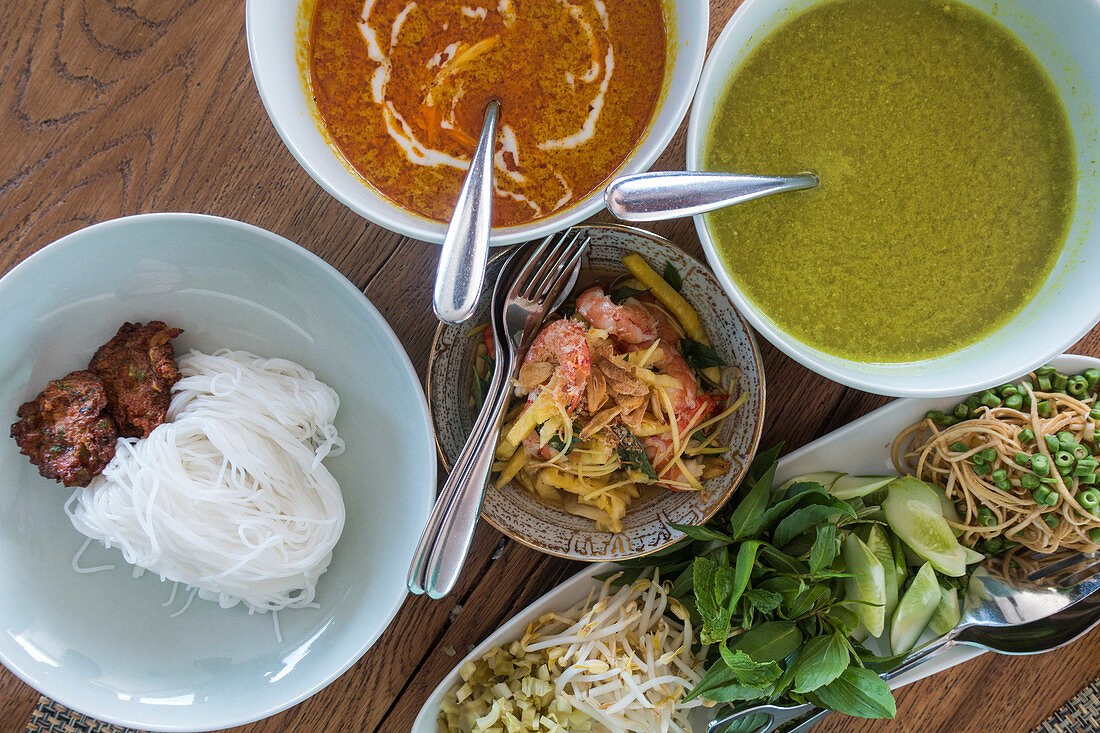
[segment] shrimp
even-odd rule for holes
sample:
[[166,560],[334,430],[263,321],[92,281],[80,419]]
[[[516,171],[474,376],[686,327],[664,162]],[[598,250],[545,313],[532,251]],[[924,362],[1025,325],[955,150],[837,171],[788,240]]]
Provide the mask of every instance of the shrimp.
[[575,302],[577,310],[590,323],[595,327],[606,331],[615,339],[626,344],[640,346],[648,346],[658,338],[657,325],[647,310],[639,306],[615,304],[604,292],[601,286],[594,286],[577,297]]
[[584,325],[570,319],[562,319],[546,325],[535,338],[524,359],[524,365],[548,361],[553,367],[552,375],[545,389],[554,397],[557,403],[565,406],[570,413],[576,409],[584,393],[591,370],[591,356]]
[[[665,387],[680,430],[686,430],[709,414],[718,403],[705,395],[699,395],[699,385],[693,369],[676,349],[681,339],[680,333],[663,309],[639,299],[639,305],[614,303],[600,286],[594,286],[576,298],[577,311],[595,327],[606,330],[610,336],[626,346],[628,351],[636,351],[648,348],[656,341],[662,342],[653,365],[660,373],[670,376],[679,383],[677,387]],[[695,415],[704,401],[709,404],[699,416]]]
[[668,437],[657,435],[647,437],[642,441],[646,454],[659,477],[658,484],[674,491],[690,491],[687,487],[697,485],[701,479],[705,467],[700,460],[685,458],[680,461],[692,476],[685,476],[679,465],[673,462],[674,456],[674,449],[672,441]]

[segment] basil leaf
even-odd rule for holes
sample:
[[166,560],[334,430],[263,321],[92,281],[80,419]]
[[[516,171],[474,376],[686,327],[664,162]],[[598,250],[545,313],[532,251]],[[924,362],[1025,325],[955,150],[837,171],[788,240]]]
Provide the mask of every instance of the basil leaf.
[[789,620],[793,620],[806,615],[819,606],[832,600],[832,593],[826,585],[820,584],[814,584],[795,596],[786,606],[786,611],[781,607],[779,616]]
[[742,684],[738,682],[736,673],[727,665],[724,659],[718,658],[704,674],[697,685],[693,688],[683,700],[684,703],[700,696],[715,702],[722,703],[764,698],[769,694],[768,690]]
[[838,507],[827,504],[813,504],[795,510],[779,522],[772,535],[773,544],[781,548],[801,533],[843,512]]
[[666,525],[673,529],[678,530],[693,539],[705,541],[714,541],[730,543],[733,540],[725,534],[709,528],[704,525],[688,525],[666,522]]
[[671,263],[667,261],[662,276],[663,278],[675,291],[680,292],[682,289],[682,279],[680,274],[677,269]]
[[742,500],[735,510],[729,521],[731,536],[735,540],[757,535],[761,530],[765,511],[769,501],[776,464],[774,462],[763,475],[755,483],[752,488]]
[[893,718],[896,714],[896,705],[889,687],[878,675],[867,669],[856,667],[848,667],[837,679],[815,691],[811,699],[823,706],[853,716],[867,718]]
[[721,658],[732,671],[737,681],[741,684],[749,686],[762,688],[768,686],[781,676],[782,670],[775,661],[759,662],[754,661],[748,654],[741,650],[731,651],[723,640],[719,645]]
[[819,573],[833,562],[837,554],[836,525],[829,523],[818,525],[814,543],[810,550],[809,563],[809,570],[811,574]]
[[776,463],[783,444],[779,443],[765,451],[757,453],[752,462],[747,473],[748,480],[754,482]]
[[760,554],[776,571],[793,575],[800,576],[804,575],[808,573],[808,569],[805,564],[793,557],[769,545],[765,545],[761,550]]
[[801,482],[791,486],[784,499],[771,506],[764,515],[763,529],[770,529],[793,509],[800,505],[817,498],[830,499],[826,491],[821,485],[808,482]]
[[767,621],[756,626],[735,639],[731,647],[734,651],[741,651],[757,662],[782,661],[799,648],[802,642],[803,634],[795,624],[781,621]]
[[726,607],[733,611],[748,585],[751,574],[754,568],[758,550],[764,543],[758,540],[743,542],[739,547],[736,561],[731,592],[729,597],[726,601]]
[[811,692],[834,681],[848,668],[850,657],[847,642],[839,633],[835,633],[819,636],[809,641],[803,650],[798,663],[792,690],[796,693],[804,693]]
[[679,346],[685,360],[691,368],[697,371],[702,371],[708,368],[725,366],[726,364],[710,346],[686,337],[681,339]]
[[616,304],[620,304],[630,298],[649,292],[649,289],[637,289],[627,286],[621,286],[612,290],[609,294],[610,299]]

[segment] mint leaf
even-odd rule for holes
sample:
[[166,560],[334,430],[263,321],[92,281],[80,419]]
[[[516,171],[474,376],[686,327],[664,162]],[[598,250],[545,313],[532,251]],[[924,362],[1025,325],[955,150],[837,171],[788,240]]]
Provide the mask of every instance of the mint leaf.
[[810,639],[801,653],[795,674],[792,690],[796,693],[804,693],[811,692],[834,681],[848,668],[850,657],[846,639],[837,632]]
[[778,593],[760,588],[752,588],[745,591],[742,598],[753,608],[762,613],[769,613],[775,610],[782,601],[783,597]]
[[731,670],[739,684],[762,688],[768,686],[781,676],[782,670],[775,661],[759,662],[754,661],[748,654],[741,650],[731,651],[723,640],[719,645],[720,654],[722,659]]

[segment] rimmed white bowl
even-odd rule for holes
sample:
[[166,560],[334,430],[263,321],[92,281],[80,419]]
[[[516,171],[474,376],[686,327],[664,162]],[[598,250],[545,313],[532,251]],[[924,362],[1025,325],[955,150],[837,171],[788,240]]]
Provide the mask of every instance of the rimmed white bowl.
[[[309,16],[302,7],[313,8],[312,0],[248,0],[246,4],[247,37],[253,76],[270,119],[291,153],[320,186],[359,215],[392,231],[424,241],[442,243],[447,225],[409,212],[375,191],[348,165],[316,122],[315,106],[302,79],[299,43],[308,30]],[[668,40],[665,77],[654,115],[643,138],[619,168],[617,175],[646,171],[663,152],[688,111],[706,52],[709,23],[709,3],[705,0],[664,0]],[[598,189],[583,199],[547,217],[521,226],[493,228],[490,239],[491,245],[505,245],[540,238],[587,218],[603,207],[603,189]]]
[[[1100,318],[1100,298],[1095,297],[1096,282],[1100,282],[1100,134],[1096,111],[1100,106],[1100,0],[1054,3],[1043,0],[962,0],[994,18],[1018,36],[1043,64],[1062,96],[1072,127],[1077,154],[1078,180],[1075,215],[1062,254],[1039,294],[1003,328],[969,347],[941,357],[907,363],[865,363],[842,358],[815,349],[789,335],[744,294],[719,257],[705,215],[694,218],[709,263],[738,308],[759,332],[792,358],[828,378],[868,392],[900,396],[936,396],[967,393],[1007,381],[1046,362],[1079,340]],[[700,80],[688,128],[687,169],[700,170],[704,168],[705,147],[715,112],[737,67],[767,34],[792,15],[824,0],[747,0],[737,10],[713,48]]]
[[321,259],[275,234],[236,221],[192,214],[151,214],[108,221],[66,236],[25,260],[0,281],[0,418],[13,423],[16,409],[53,379],[85,366],[94,352],[125,321],[162,320],[186,330],[176,341],[177,353],[230,347],[298,361],[335,389],[342,400],[336,422],[348,451],[325,462],[341,485],[347,512],[346,527],[316,591],[320,608],[280,611],[281,643],[277,641],[271,614],[250,616],[242,606],[226,609],[196,598],[186,613],[170,619],[187,598],[181,587],[172,606],[164,607],[172,586],[147,573],[136,580],[118,552],[96,545],[86,552],[81,565],[116,564],[116,570],[78,576],[70,564],[85,539],[70,525],[62,506],[72,491],[41,477],[6,433],[0,438],[0,603],[0,661],[30,685],[74,710],[127,727],[160,730],[208,730],[241,724],[276,713],[321,689],[359,659],[391,621],[406,595],[405,573],[434,499],[436,464],[426,402],[415,371],[390,328],[361,292]]

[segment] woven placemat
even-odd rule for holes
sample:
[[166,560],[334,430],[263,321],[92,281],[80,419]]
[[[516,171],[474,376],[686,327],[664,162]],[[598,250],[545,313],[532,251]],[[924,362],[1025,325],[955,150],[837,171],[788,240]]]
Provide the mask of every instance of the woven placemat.
[[1100,679],[1096,679],[1084,688],[1060,709],[1036,728],[1034,733],[1080,733],[1100,731]]
[[[1083,689],[1049,718],[1037,727],[1033,733],[1094,733],[1100,730],[1100,679],[1096,679]],[[139,733],[131,729],[116,727],[72,711],[42,695],[28,723],[25,733]]]
[[138,733],[131,729],[116,727],[70,710],[60,704],[45,696],[41,696],[37,706],[31,716],[26,729],[26,733]]

